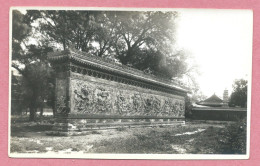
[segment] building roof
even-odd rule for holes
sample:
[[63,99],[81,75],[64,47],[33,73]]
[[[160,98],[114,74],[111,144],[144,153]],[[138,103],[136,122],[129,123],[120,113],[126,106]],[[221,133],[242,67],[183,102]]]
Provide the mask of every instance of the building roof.
[[214,107],[223,106],[223,100],[218,97],[217,95],[213,94],[212,96],[203,101],[198,102],[197,104],[200,105],[206,106],[210,106]]
[[212,96],[205,100],[203,101],[206,102],[219,102],[220,103],[224,101],[217,96],[218,95],[213,94]]

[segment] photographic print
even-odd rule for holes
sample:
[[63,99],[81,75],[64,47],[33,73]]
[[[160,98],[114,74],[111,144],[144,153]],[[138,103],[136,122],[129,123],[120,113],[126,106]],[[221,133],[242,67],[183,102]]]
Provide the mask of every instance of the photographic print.
[[250,112],[251,104],[252,37],[253,31],[253,12],[249,10],[191,9],[152,9],[118,8],[67,8],[13,7],[10,11],[10,81],[9,140],[9,157],[77,158],[124,159],[247,159],[249,155]]

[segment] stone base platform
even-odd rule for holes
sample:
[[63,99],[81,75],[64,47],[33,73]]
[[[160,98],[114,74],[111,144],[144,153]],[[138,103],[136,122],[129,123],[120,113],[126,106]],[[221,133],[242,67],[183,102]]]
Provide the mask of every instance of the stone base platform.
[[53,127],[52,131],[46,132],[47,135],[60,136],[84,135],[86,135],[90,133],[94,130],[99,130],[116,129],[125,128],[156,127],[164,127],[173,126],[184,125],[185,123],[185,119],[183,118],[173,119],[167,118],[169,119],[161,119],[155,118],[157,119],[57,119],[56,122]]

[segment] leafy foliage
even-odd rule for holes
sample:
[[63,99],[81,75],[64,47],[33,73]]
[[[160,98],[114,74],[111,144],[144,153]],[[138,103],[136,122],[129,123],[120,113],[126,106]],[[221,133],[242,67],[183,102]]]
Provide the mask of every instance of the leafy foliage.
[[30,26],[27,25],[26,18],[18,11],[13,11],[13,28],[12,57],[13,55],[12,67],[16,69],[21,74],[22,78],[18,80],[17,87],[12,86],[12,89],[20,90],[17,94],[12,93],[12,98],[19,97],[18,103],[15,103],[15,105],[19,105],[20,109],[29,108],[30,112],[30,120],[35,120],[36,112],[38,108],[42,108],[45,104],[54,105],[53,101],[54,93],[53,87],[54,87],[52,70],[50,66],[47,61],[47,53],[53,50],[47,46],[43,46],[39,47],[34,45],[28,45],[24,44],[27,50],[22,49],[22,45],[23,41],[26,41],[26,37],[30,34]]
[[51,106],[53,106],[54,98],[54,88],[53,75],[52,70],[48,64],[41,62],[37,62],[26,65],[25,67],[22,71],[23,75],[23,79],[20,83],[20,89],[19,93],[22,99],[20,103],[14,103],[20,105],[20,109],[25,108],[29,108],[30,112],[30,120],[34,120],[35,118],[35,114],[38,108],[41,108],[47,104]]
[[237,106],[246,107],[247,97],[247,80],[241,79],[237,80],[236,79],[233,85],[233,91],[230,98],[230,105],[233,106]]
[[51,41],[62,44],[64,50],[72,43],[76,45],[76,48],[87,52],[91,47],[92,49],[90,42],[93,42],[94,35],[97,30],[95,19],[97,12],[91,11],[79,11],[49,10],[28,10],[26,16],[27,22],[32,23],[36,21],[39,25],[40,31],[42,33],[42,37],[46,38]]
[[23,50],[21,45],[24,41],[26,37],[30,34],[31,28],[29,25],[24,22],[24,15],[19,12],[20,11],[14,10],[12,14],[13,14],[12,32],[12,56],[13,60],[17,58],[22,54],[23,54]]
[[118,59],[123,64],[128,65],[138,69],[146,71],[159,76],[163,76],[167,78],[180,77],[187,72],[186,56],[182,51],[177,52],[173,50],[174,41],[175,19],[177,16],[177,12],[156,12],[112,11],[75,11],[71,10],[67,11],[43,10],[38,11],[34,10],[28,10],[26,16],[26,21],[32,23],[37,22],[39,25],[39,29],[42,36],[48,40],[61,45],[65,49],[71,45],[75,46],[76,49],[101,57]]
[[219,132],[218,135],[220,136],[219,143],[217,148],[219,149],[221,153],[228,154],[245,154],[246,152],[246,140],[247,140],[246,136],[247,131],[246,118],[233,124],[228,125],[225,129]]

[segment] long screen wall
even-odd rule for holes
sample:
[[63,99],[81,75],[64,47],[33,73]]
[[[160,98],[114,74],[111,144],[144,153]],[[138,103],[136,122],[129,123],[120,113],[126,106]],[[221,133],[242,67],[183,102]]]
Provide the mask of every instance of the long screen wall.
[[[142,88],[106,80],[98,78],[94,78],[90,76],[80,76],[78,73],[77,78],[70,77],[71,95],[71,113],[75,114],[96,115],[111,115],[134,116],[174,116],[179,117],[184,116],[184,98],[179,96]],[[80,77],[83,79],[78,79]]]

